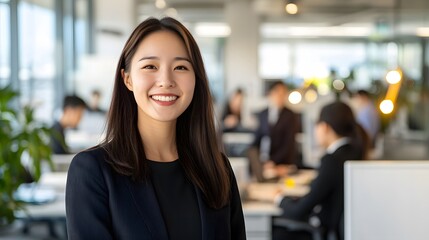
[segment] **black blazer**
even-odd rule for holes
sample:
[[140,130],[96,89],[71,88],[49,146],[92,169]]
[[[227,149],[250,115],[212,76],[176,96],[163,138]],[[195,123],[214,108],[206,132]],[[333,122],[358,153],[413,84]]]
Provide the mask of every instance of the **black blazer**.
[[344,162],[348,160],[358,160],[362,159],[362,152],[358,148],[348,144],[346,144],[337,149],[334,153],[324,155],[321,160],[321,164],[318,173],[318,175],[311,184],[311,189],[309,193],[303,197],[297,200],[286,198],[283,199],[280,205],[283,210],[283,217],[296,220],[306,221],[315,206],[320,205],[322,209],[318,215],[322,225],[327,229],[336,230],[338,229],[338,225],[342,216],[344,208]]
[[275,125],[271,126],[268,121],[268,108],[259,113],[258,117],[259,125],[255,133],[254,141],[252,145],[255,146],[260,147],[261,139],[265,136],[270,136],[270,159],[274,161],[277,164],[296,164],[296,147],[295,136],[298,131],[299,126],[298,121],[298,117],[294,112],[287,108],[283,107],[279,114],[278,120]]
[[[67,224],[69,239],[101,239],[106,240],[111,239],[168,240],[168,235],[152,183],[148,181],[140,183],[132,181],[130,177],[116,173],[106,161],[107,153],[100,147],[80,153],[74,157],[69,169],[66,190],[66,202]],[[231,178],[231,188],[232,193],[230,203],[226,206],[218,210],[208,207],[203,200],[203,196],[200,190],[196,188],[197,195],[200,211],[202,231],[202,239],[206,240],[241,239],[246,239],[244,221],[240,198],[235,178]]]

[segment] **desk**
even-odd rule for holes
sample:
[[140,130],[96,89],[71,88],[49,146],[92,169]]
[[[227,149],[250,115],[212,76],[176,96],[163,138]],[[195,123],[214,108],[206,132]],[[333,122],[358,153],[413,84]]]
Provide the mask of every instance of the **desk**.
[[65,188],[67,176],[67,172],[53,172],[51,173],[47,173],[42,176],[39,183],[44,186],[51,187],[55,190],[56,194],[56,200],[52,202],[46,204],[36,205],[26,205],[25,211],[19,211],[15,213],[15,217],[24,221],[25,225],[23,231],[25,233],[27,233],[32,222],[42,222],[47,223],[51,237],[56,238],[59,236],[55,230],[55,225],[61,225],[64,232],[60,235],[65,237],[67,234],[66,224],[65,203]]
[[[313,170],[301,170],[296,174],[279,181],[279,183],[250,183],[247,187],[247,194],[249,199],[256,199],[243,202],[243,209],[246,227],[247,240],[271,240],[272,217],[281,215],[282,211],[279,207],[266,200],[272,200],[271,197],[276,190],[280,188],[285,196],[289,196],[302,197],[310,191],[308,184],[316,177],[317,172]],[[284,184],[285,181],[289,181],[293,182],[293,186],[288,186]],[[259,199],[261,201],[255,201]]]
[[282,212],[280,208],[271,203],[258,202],[254,201],[248,202],[243,202],[243,209],[246,228],[246,234],[248,240],[271,240],[271,224],[272,216],[279,216]]

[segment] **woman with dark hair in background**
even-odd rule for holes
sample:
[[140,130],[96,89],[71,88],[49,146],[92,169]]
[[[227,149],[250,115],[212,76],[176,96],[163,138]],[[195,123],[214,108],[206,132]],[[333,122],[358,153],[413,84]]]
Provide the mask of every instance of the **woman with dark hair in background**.
[[245,230],[240,198],[235,179],[227,158],[221,154],[216,137],[211,96],[202,58],[198,47],[194,39],[186,28],[176,20],[167,17],[159,20],[150,18],[141,23],[134,31],[126,43],[119,60],[116,72],[113,95],[108,117],[106,138],[100,145],[78,154],[73,160],[69,169],[66,192],[66,206],[68,233],[70,239],[207,239],[245,239]]
[[[346,104],[342,102],[334,102],[323,107],[320,113],[319,119],[315,128],[315,134],[319,145],[325,149],[326,153],[321,159],[320,167],[318,170],[318,175],[311,184],[309,193],[301,198],[295,199],[284,197],[277,195],[275,200],[283,210],[282,218],[308,222],[310,214],[314,214],[320,220],[320,226],[326,232],[333,232],[340,238],[342,230],[340,226],[342,221],[344,206],[344,179],[343,166],[345,161],[350,160],[361,160],[365,158],[368,144],[368,138],[364,135],[365,133],[357,123],[350,107]],[[300,232],[291,232],[283,228],[273,226],[273,239],[301,239],[312,239],[308,233]],[[318,204],[321,208],[316,214],[313,210]]]
[[233,132],[242,130],[241,120],[241,115],[244,96],[244,92],[241,88],[237,88],[231,96],[226,103],[224,108],[223,111],[222,118],[222,122],[223,132]]

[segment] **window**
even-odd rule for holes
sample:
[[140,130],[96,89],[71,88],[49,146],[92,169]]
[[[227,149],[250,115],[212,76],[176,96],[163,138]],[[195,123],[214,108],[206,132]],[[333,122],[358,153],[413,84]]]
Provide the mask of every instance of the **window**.
[[56,74],[55,53],[56,55],[54,1],[49,0],[47,1],[20,1],[18,6],[19,38],[19,85],[21,94],[20,96],[21,104],[32,104],[36,106],[35,117],[43,121],[50,122],[52,118],[52,114],[54,103],[54,83]]
[[0,50],[1,48],[0,55],[0,87],[3,87],[10,83],[11,66],[10,65],[10,9],[8,4],[0,0]]

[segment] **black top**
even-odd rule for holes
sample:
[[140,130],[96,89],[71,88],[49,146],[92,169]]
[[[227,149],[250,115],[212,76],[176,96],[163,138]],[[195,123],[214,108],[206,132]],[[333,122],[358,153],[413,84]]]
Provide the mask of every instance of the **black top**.
[[64,128],[62,126],[57,120],[52,127],[52,133],[50,141],[51,147],[54,154],[68,154],[69,152],[68,147],[65,142]]
[[185,173],[178,160],[171,162],[162,162],[148,161],[152,172],[151,176],[158,201],[170,240],[176,240],[187,239],[191,240],[202,239],[201,220],[197,198],[194,185],[186,178]]

